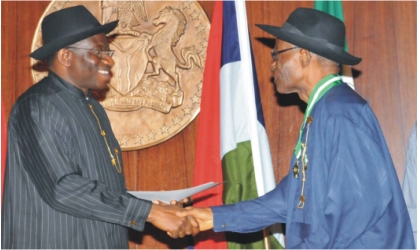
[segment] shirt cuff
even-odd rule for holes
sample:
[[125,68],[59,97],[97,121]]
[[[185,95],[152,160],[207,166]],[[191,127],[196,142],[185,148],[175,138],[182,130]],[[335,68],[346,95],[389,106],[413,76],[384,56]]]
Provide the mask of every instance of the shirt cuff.
[[149,214],[152,206],[152,202],[150,201],[134,198],[130,198],[129,201],[126,212],[123,219],[123,224],[128,227],[138,231],[143,231],[144,229],[145,224]]
[[230,205],[228,205],[216,206],[210,207],[212,211],[213,215],[213,231],[217,232],[232,231],[234,224],[235,226],[235,221],[234,204]]

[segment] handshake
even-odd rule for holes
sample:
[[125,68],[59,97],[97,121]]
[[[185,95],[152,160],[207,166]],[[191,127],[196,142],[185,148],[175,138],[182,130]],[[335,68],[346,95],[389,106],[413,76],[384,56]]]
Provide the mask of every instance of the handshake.
[[186,235],[195,235],[202,231],[208,230],[213,228],[213,214],[210,208],[197,208],[189,207],[183,208],[183,204],[187,203],[189,199],[185,198],[182,203],[171,200],[171,204],[167,204],[159,201],[154,201],[150,212],[147,221],[154,225],[156,227],[167,232],[168,235],[173,238],[182,238]]

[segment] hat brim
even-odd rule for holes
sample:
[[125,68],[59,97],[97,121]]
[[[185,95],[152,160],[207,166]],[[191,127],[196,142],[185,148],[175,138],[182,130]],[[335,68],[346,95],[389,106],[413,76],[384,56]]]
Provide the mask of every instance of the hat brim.
[[309,51],[338,63],[342,64],[351,65],[355,65],[359,63],[362,59],[354,56],[348,53],[343,50],[338,52],[326,46],[322,43],[314,39],[304,36],[286,31],[283,31],[281,27],[260,24],[256,24],[256,26],[270,34],[282,40],[297,46],[301,48],[309,50]]
[[107,34],[113,30],[114,30],[118,23],[118,20],[87,30],[77,33],[68,35],[55,40],[48,43],[37,49],[30,54],[31,57],[38,60],[44,60],[57,51],[65,47],[90,37],[97,34],[103,33]]

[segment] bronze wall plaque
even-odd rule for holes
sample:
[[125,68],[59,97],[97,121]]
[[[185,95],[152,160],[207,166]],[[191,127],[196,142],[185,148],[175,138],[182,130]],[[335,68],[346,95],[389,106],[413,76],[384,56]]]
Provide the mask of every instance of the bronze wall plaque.
[[[34,35],[31,51],[42,46],[41,23],[46,15],[60,9],[82,4],[92,12],[100,22],[104,23],[119,19],[119,23],[115,30],[110,33],[110,49],[115,51],[113,58],[115,62],[112,72],[113,77],[110,83],[109,91],[99,98],[109,117],[115,134],[123,150],[133,150],[153,146],[170,138],[187,126],[199,113],[204,66],[206,55],[210,24],[206,14],[197,1],[103,1],[54,1],[50,3],[40,20]],[[47,75],[46,64],[31,58],[32,76],[35,83]]]

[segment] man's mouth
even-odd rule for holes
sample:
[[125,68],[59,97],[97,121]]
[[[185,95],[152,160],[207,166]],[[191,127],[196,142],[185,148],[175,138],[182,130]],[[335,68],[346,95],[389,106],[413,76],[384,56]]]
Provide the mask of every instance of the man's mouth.
[[99,73],[103,75],[109,75],[109,71],[107,70],[98,70]]

